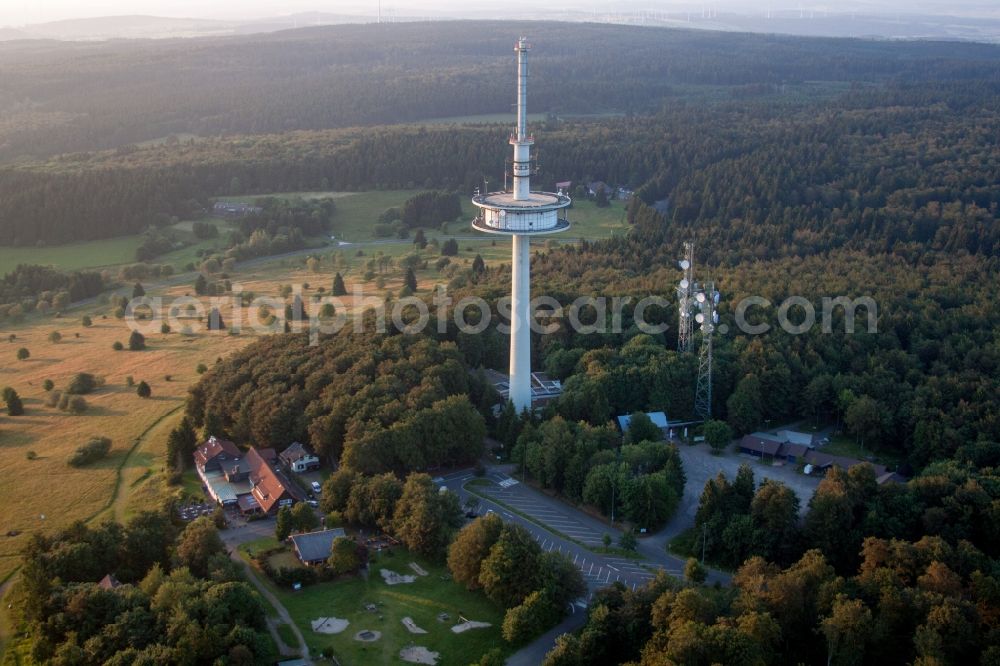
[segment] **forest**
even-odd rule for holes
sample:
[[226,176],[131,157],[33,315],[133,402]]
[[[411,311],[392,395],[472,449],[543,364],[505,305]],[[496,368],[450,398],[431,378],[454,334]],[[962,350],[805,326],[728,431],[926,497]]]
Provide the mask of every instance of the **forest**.
[[409,122],[432,118],[508,112],[515,93],[510,71],[511,46],[518,35],[527,34],[533,41],[534,111],[564,114],[614,112],[646,114],[675,99],[690,85],[726,86],[742,98],[782,85],[814,81],[844,82],[996,80],[997,48],[979,44],[820,39],[575,23],[460,22],[324,26],[262,35],[200,39],[194,49],[187,40],[117,40],[104,43],[6,42],[0,45],[0,106],[5,112],[0,128],[0,160],[113,148],[171,136],[251,134]]
[[734,568],[733,587],[703,587],[703,571],[695,559],[689,560],[685,582],[663,575],[635,592],[617,584],[596,593],[583,631],[561,637],[546,659],[546,666],[576,666],[626,663],[647,665],[774,664],[995,664],[1000,656],[1000,627],[996,612],[1000,599],[1000,583],[996,561],[1000,539],[997,526],[998,497],[995,470],[973,473],[964,461],[937,464],[907,484],[876,485],[871,469],[860,465],[846,472],[835,467],[819,485],[800,527],[797,498],[782,484],[767,480],[756,486],[750,466],[744,465],[732,481],[722,475],[706,484],[696,518],[711,536],[709,561]]
[[24,565],[14,590],[19,617],[32,635],[30,656],[36,663],[65,664],[144,664],[219,663],[246,664],[267,663],[276,657],[266,630],[265,602],[244,578],[241,566],[230,559],[211,519],[202,517],[178,531],[165,513],[151,511],[138,514],[124,526],[110,521],[91,527],[79,522],[56,534],[34,534],[23,554]]
[[[481,456],[485,425],[484,415],[493,404],[492,388],[476,375],[470,375],[455,345],[420,336],[358,334],[346,326],[330,343],[311,347],[306,334],[269,336],[213,366],[192,389],[186,410],[193,427],[249,445],[282,446],[297,441],[309,442],[317,453],[360,473],[407,472],[445,465],[470,464]],[[269,358],[266,365],[254,362],[263,357]]]

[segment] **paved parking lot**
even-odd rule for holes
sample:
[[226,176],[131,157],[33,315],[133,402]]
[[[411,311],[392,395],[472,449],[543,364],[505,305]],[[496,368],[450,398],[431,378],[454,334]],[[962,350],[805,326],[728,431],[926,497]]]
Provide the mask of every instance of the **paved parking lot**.
[[526,487],[512,478],[501,476],[498,485],[482,488],[488,495],[530,516],[549,527],[573,539],[589,545],[601,546],[603,535],[611,532],[599,524],[588,524],[581,519],[579,512]]
[[800,513],[805,514],[808,503],[820,481],[820,477],[801,474],[791,465],[777,467],[761,462],[758,458],[729,451],[721,455],[713,455],[710,448],[705,444],[691,446],[680,444],[678,448],[687,480],[683,498],[675,516],[665,531],[672,537],[694,524],[694,519],[705,483],[716,476],[721,470],[731,482],[735,477],[741,464],[748,463],[753,470],[755,481],[758,485],[766,478],[782,482],[795,492],[800,502]]
[[[479,511],[494,510],[502,519],[522,525],[536,540],[543,551],[563,553],[579,568],[591,591],[619,581],[627,587],[634,589],[648,581],[661,569],[675,576],[681,575],[682,562],[662,550],[645,559],[635,559],[593,552],[580,544],[585,543],[592,547],[602,545],[602,537],[607,532],[616,543],[621,533],[543,493],[521,484],[497,470],[486,477],[492,484],[475,486],[475,492],[504,503],[502,505],[486,500],[480,501]],[[464,498],[468,495],[463,485],[474,478],[468,471],[438,478],[434,481],[447,486]],[[533,522],[507,510],[507,506],[532,517]],[[572,533],[574,541],[567,539]]]

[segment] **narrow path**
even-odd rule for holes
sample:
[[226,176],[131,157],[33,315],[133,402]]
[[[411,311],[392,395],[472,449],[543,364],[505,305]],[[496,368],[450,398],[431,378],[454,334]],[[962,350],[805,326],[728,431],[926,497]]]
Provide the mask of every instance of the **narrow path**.
[[[290,614],[280,601],[260,580],[249,564],[239,555],[238,551],[234,545],[229,552],[232,560],[242,565],[248,580],[250,581],[262,596],[266,598],[281,621],[290,626],[292,631],[299,643],[297,655],[311,663],[308,646],[299,628],[292,619]],[[285,645],[278,634],[276,629],[269,618],[268,627],[277,644],[282,656],[296,655],[295,649]]]
[[118,480],[111,508],[117,522],[124,524],[126,516],[125,515],[130,495],[129,491],[141,477],[128,474],[132,468],[131,464],[137,456],[145,450],[145,446],[160,428],[172,425],[169,420],[186,406],[182,403],[163,414],[140,434],[131,450],[127,454],[119,470]]

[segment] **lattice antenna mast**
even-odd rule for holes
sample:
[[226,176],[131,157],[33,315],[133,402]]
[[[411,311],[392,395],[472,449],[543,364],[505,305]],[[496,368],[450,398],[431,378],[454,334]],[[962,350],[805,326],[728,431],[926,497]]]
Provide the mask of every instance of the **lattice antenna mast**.
[[719,292],[715,290],[714,282],[709,281],[704,290],[697,290],[694,300],[699,311],[693,319],[701,326],[701,341],[699,349],[699,356],[698,373],[695,397],[695,411],[699,418],[706,420],[711,419],[712,397],[713,334],[718,323],[717,307],[720,297]]
[[678,297],[678,352],[685,353],[691,351],[693,332],[693,297],[694,287],[693,276],[694,246],[693,242],[684,242],[684,257],[678,262],[683,272],[683,276],[678,285],[677,291]]

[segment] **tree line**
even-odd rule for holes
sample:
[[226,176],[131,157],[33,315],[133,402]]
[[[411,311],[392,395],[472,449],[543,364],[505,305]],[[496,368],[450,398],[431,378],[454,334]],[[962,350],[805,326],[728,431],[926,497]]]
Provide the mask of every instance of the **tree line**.
[[262,35],[198,39],[196,49],[183,41],[116,41],[104,43],[5,42],[0,53],[0,77],[6,82],[0,100],[8,110],[0,141],[0,159],[110,148],[129,150],[129,145],[153,139],[175,144],[186,135],[245,134],[410,122],[429,118],[507,112],[514,96],[511,45],[517,34],[530,33],[537,45],[532,54],[532,109],[554,113],[649,112],[677,102],[687,85],[721,86],[740,96],[805,81],[908,83],[919,90],[929,81],[954,81],[959,93],[996,81],[997,48],[981,44],[884,42],[743,34],[590,24],[467,22],[329,26]]

